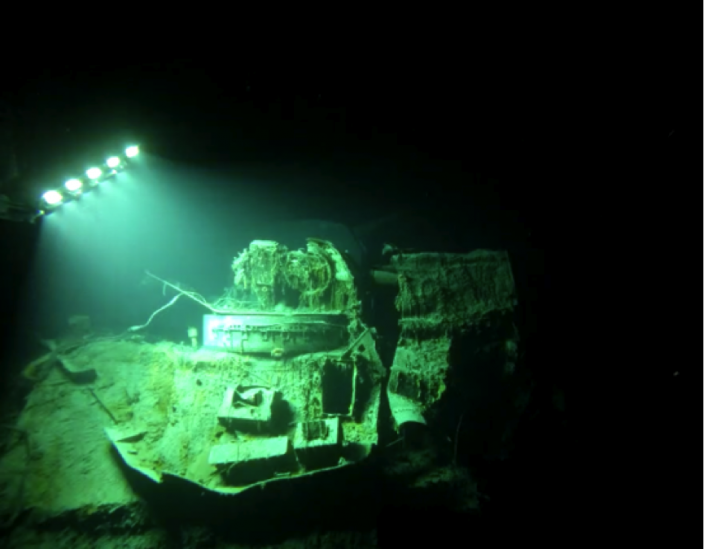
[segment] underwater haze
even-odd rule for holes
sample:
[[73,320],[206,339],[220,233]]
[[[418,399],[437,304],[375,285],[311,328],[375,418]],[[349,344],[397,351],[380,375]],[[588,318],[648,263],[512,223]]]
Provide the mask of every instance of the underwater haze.
[[[106,181],[77,201],[64,204],[41,221],[40,235],[28,286],[24,322],[46,338],[65,330],[71,315],[88,315],[96,330],[118,332],[147,321],[152,312],[166,304],[176,293],[145,274],[146,271],[204,296],[211,302],[233,283],[232,260],[253,240],[275,240],[291,249],[303,248],[308,236],[329,240],[357,260],[361,259],[360,243],[347,227],[333,221],[305,219],[306,203],[301,198],[290,200],[273,199],[264,189],[270,188],[273,175],[262,170],[217,170],[193,167],[142,153],[129,169]],[[169,310],[156,316],[150,326],[150,332],[172,340],[187,339],[187,327],[201,325],[201,315],[209,312],[195,302],[182,299]],[[288,181],[294,190],[296,181]]]

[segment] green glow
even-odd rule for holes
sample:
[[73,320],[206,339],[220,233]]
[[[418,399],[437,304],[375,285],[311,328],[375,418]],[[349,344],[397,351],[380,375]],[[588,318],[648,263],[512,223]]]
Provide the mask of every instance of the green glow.
[[102,171],[98,168],[90,168],[90,169],[86,171],[86,175],[91,179],[93,180],[97,179],[102,175]]
[[63,198],[60,193],[54,190],[51,190],[44,193],[43,198],[45,202],[49,205],[53,205],[57,204],[61,202]]
[[72,192],[74,192],[78,190],[82,187],[82,183],[80,180],[76,179],[71,179],[67,181],[66,181],[65,185],[66,189]]

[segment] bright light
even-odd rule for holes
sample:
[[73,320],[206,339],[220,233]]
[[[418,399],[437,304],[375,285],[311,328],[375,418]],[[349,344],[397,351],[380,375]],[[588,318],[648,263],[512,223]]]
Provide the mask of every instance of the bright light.
[[76,179],[71,179],[67,181],[66,180],[65,186],[68,191],[74,192],[78,190],[82,187],[82,183],[80,180]]
[[116,168],[120,163],[120,159],[117,157],[111,157],[107,159],[106,163],[108,167],[112,168]]
[[98,168],[90,168],[90,169],[86,171],[86,175],[91,179],[93,180],[97,179],[102,175],[102,171]]
[[125,153],[128,158],[132,158],[138,155],[139,151],[139,150],[138,146],[131,146],[126,149]]
[[44,192],[43,198],[45,202],[49,205],[54,205],[60,203],[63,199],[60,193],[54,190]]

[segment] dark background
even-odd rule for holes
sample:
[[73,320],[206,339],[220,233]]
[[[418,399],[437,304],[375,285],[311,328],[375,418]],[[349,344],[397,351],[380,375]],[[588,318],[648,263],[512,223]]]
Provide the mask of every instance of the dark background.
[[[404,211],[403,224],[393,226],[395,240],[423,246],[441,241],[443,250],[458,251],[487,246],[510,250],[521,300],[519,323],[527,362],[538,379],[559,383],[586,420],[556,445],[551,433],[525,432],[522,449],[544,445],[543,452],[528,451],[499,474],[505,480],[497,517],[525,518],[539,532],[575,524],[587,530],[593,522],[617,523],[619,518],[592,517],[620,502],[627,507],[634,494],[650,493],[660,510],[665,492],[670,510],[677,508],[684,479],[670,463],[684,457],[686,441],[700,435],[683,432],[684,400],[676,384],[686,370],[662,363],[646,373],[636,351],[642,350],[644,333],[619,332],[614,315],[632,327],[635,304],[651,290],[634,290],[634,282],[620,267],[653,260],[653,251],[673,241],[663,237],[663,224],[677,214],[670,188],[679,195],[691,179],[684,166],[680,112],[673,100],[680,81],[673,66],[661,71],[661,81],[670,83],[660,95],[651,87],[637,103],[648,104],[648,114],[637,113],[626,90],[566,70],[557,81],[551,69],[515,71],[505,66],[474,66],[469,70],[447,71],[445,66],[396,68],[347,67],[343,70],[220,70],[193,58],[118,64],[107,70],[100,64],[48,65],[37,72],[17,74],[16,86],[3,89],[2,101],[12,106],[21,176],[14,186],[30,198],[45,182],[125,141],[140,142],[143,152],[171,166],[214,175],[206,178],[213,192],[228,194],[229,174],[254,174],[252,197],[269,200],[282,217],[326,219],[356,227],[397,211]],[[27,280],[36,257],[40,227],[2,221],[3,278],[2,312],[3,351],[12,355],[10,342],[24,337],[13,320],[33,307],[26,297]],[[637,401],[621,421],[608,407],[620,389],[632,392]],[[637,462],[650,471],[648,480],[615,483],[605,480],[616,469],[624,480]],[[662,513],[658,531],[681,536],[669,526],[686,516],[672,512],[674,519]],[[655,440],[650,449],[626,444],[645,431]],[[654,447],[667,455],[652,468]],[[652,380],[658,381],[658,394],[650,393]]]
[[[9,257],[13,257],[8,307],[17,312],[24,292],[24,323],[20,326],[6,314],[7,332],[38,327],[46,336],[71,314],[88,313],[109,294],[117,300],[91,316],[109,318],[113,325],[136,324],[158,305],[146,295],[126,291],[137,287],[144,269],[188,284],[211,296],[229,284],[229,262],[252,238],[282,238],[285,222],[322,219],[351,229],[356,252],[363,248],[367,264],[379,263],[384,242],[419,249],[466,251],[482,247],[507,249],[512,253],[523,302],[534,302],[544,283],[544,239],[556,237],[549,228],[562,207],[555,202],[563,191],[549,189],[556,165],[540,166],[540,158],[559,154],[546,140],[546,129],[536,123],[532,99],[511,91],[504,79],[480,88],[460,74],[377,69],[334,71],[220,71],[195,57],[128,64],[46,64],[40,72],[17,79],[17,87],[4,90],[8,124],[14,132],[19,177],[8,183],[6,192],[31,203],[45,191],[131,142],[141,144],[143,163],[128,175],[134,180],[100,188],[115,195],[102,200],[89,194],[82,203],[65,206],[35,226],[4,224]],[[132,307],[134,318],[127,318],[124,303],[148,302],[150,309]]]

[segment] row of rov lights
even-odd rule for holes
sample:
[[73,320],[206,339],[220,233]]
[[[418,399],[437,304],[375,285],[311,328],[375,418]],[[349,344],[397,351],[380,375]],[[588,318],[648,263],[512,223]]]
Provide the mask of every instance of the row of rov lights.
[[[84,181],[80,178],[74,178],[65,182],[63,190],[52,190],[45,192],[42,196],[42,201],[45,208],[51,209],[61,204],[64,200],[67,194],[72,198],[76,198],[85,190]],[[102,168],[98,167],[92,167],[86,171],[87,182],[89,187],[94,187],[101,181],[117,173],[120,169],[124,167],[125,159],[118,156],[112,156],[106,160],[105,164]],[[133,158],[139,154],[139,150],[138,146],[130,146],[125,151],[124,156],[127,160]]]

